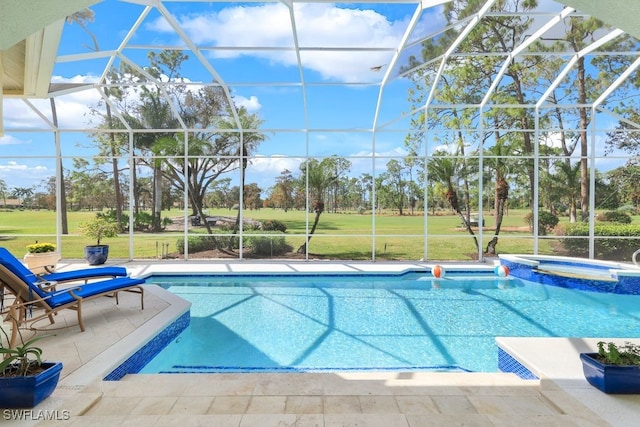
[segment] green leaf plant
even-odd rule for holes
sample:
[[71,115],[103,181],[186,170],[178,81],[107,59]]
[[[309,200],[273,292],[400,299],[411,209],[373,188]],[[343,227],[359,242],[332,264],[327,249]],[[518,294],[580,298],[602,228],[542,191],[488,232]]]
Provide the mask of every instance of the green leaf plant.
[[[0,324],[0,330],[3,339],[0,339],[0,377],[10,377],[34,375],[42,370],[42,356],[43,350],[33,344],[48,336],[36,336],[25,342],[19,330],[15,328],[22,344],[13,346],[15,336],[13,330],[10,338],[8,332]],[[15,309],[12,307],[9,314],[9,319],[15,319]],[[17,322],[12,320],[12,327],[17,328]]]
[[623,365],[627,366],[632,365],[640,365],[640,346],[627,341],[623,346],[619,346],[612,342],[606,343],[602,341],[598,343],[598,352],[599,360],[603,363],[611,365]]

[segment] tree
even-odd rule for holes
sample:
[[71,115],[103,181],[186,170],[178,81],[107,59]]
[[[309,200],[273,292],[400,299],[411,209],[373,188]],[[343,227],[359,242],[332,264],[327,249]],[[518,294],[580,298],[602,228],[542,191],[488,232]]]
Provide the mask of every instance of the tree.
[[251,183],[249,184],[245,184],[244,191],[245,208],[253,210],[257,210],[261,208],[263,203],[261,197],[262,189],[255,183]]
[[409,206],[411,209],[411,216],[415,213],[416,204],[418,200],[419,194],[419,187],[414,180],[414,168],[419,167],[420,164],[423,168],[424,163],[419,161],[416,153],[411,153],[411,155],[407,156],[403,159],[404,165],[408,173],[409,179],[407,183],[407,187],[408,193],[407,195]]
[[627,203],[636,208],[640,208],[640,166],[633,164],[628,164],[610,171],[607,175],[611,186],[615,188],[620,194],[620,199],[622,203]]
[[2,197],[3,202],[3,206],[7,207],[6,206],[6,200],[8,191],[8,187],[5,181],[1,179],[0,180],[0,197]]
[[509,184],[506,179],[507,173],[506,161],[504,157],[508,154],[508,148],[510,145],[505,143],[504,139],[500,136],[497,125],[495,133],[497,142],[489,151],[493,156],[486,161],[495,170],[495,177],[494,204],[496,216],[494,235],[487,245],[485,252],[486,255],[492,256],[496,255],[496,248],[507,202],[509,193]]
[[[178,189],[186,189],[194,214],[204,219],[204,202],[208,191],[223,174],[236,168],[238,164],[234,156],[238,152],[233,142],[209,130],[215,127],[218,117],[226,110],[226,100],[221,87],[205,86],[196,91],[188,90],[179,104],[180,110],[187,126],[193,129],[203,129],[199,131],[192,131],[188,133],[187,147],[185,147],[183,134],[168,136],[158,139],[157,152],[164,157],[163,162],[164,174],[170,179],[173,186]],[[212,234],[209,223],[205,221],[208,233]],[[188,149],[188,156],[185,163],[184,158],[186,153],[185,149]]]
[[294,180],[292,173],[288,169],[284,169],[276,179],[276,183],[271,194],[271,199],[274,206],[282,209],[286,212],[293,207],[293,202]]
[[366,207],[369,209],[374,209],[372,204],[373,196],[373,189],[374,181],[373,176],[367,173],[363,173],[359,178],[363,190],[362,194],[364,198],[365,197],[364,201],[366,202]]
[[[244,106],[237,109],[237,115],[239,122],[236,122],[231,110],[229,109],[226,116],[217,121],[217,128],[222,131],[221,138],[226,140],[226,144],[237,147],[237,160],[240,165],[241,173],[240,178],[242,193],[244,198],[246,170],[250,153],[267,138],[259,129],[265,121],[256,114],[250,114]],[[239,208],[233,230],[233,235],[237,234],[240,226],[241,214],[241,209]],[[232,249],[235,240],[230,238],[229,249]],[[246,203],[246,199],[243,198],[242,206]]]
[[298,248],[297,253],[302,254],[306,253],[308,244],[316,229],[321,215],[325,209],[325,198],[328,188],[338,179],[335,158],[326,158],[321,161],[314,159],[310,159],[301,165],[301,170],[303,173],[302,179],[306,179],[308,183],[309,200],[314,200],[313,205],[313,210],[315,213],[314,223],[305,243]]
[[34,187],[15,187],[12,192],[12,197],[15,198],[21,199],[22,203],[25,207],[25,208],[31,206],[32,200],[34,193]]
[[203,202],[203,207],[225,207],[229,208],[232,206],[230,185],[231,183],[231,178],[221,178],[213,182],[206,193],[206,198]]
[[[585,106],[587,103],[587,97],[589,86],[593,86],[595,82],[587,77],[585,59],[583,55],[578,59],[577,66],[577,79],[578,95],[577,99],[579,120],[578,127],[578,133],[580,144],[580,195],[582,220],[587,221],[589,210],[589,184],[588,149],[589,143],[587,133],[587,129],[591,120],[589,108]],[[603,22],[595,18],[590,18],[585,20],[581,18],[573,17],[568,21],[570,22],[569,31],[567,32],[566,39],[575,52],[579,52],[589,43],[593,40],[594,33],[604,26]]]
[[560,161],[555,166],[558,171],[559,176],[562,181],[563,193],[568,200],[570,220],[571,223],[575,223],[577,219],[576,210],[577,201],[579,197],[581,189],[580,182],[580,177],[581,165],[578,161],[574,166],[573,164]]
[[69,201],[75,204],[76,209],[96,209],[100,210],[106,207],[113,208],[115,201],[115,196],[113,192],[113,180],[109,178],[109,173],[102,171],[98,168],[92,167],[85,158],[73,158],[74,167],[69,179],[73,191]]
[[[589,145],[587,130],[591,121],[591,108],[587,105],[597,89],[611,83],[612,74],[611,58],[593,60],[589,64],[585,55],[580,55],[568,77],[552,92],[548,100],[552,105],[548,112],[542,112],[549,120],[547,127],[558,129],[554,136],[560,143],[566,166],[571,167],[571,158],[577,148],[579,148],[580,160],[580,199],[581,221],[587,221],[589,214],[589,169],[588,165]],[[567,47],[577,54],[590,44],[600,30],[604,27],[604,23],[595,18],[570,17],[564,21],[565,25],[564,34],[551,45],[536,42],[536,49],[545,52],[565,52]],[[558,69],[565,64],[563,58],[541,62],[536,68],[540,76],[550,82],[556,79],[556,74],[548,71]],[[572,108],[560,107],[563,105],[576,105]]]
[[[110,132],[106,135],[109,138],[108,143],[103,145],[100,150],[105,149],[110,154],[113,177],[115,200],[115,210],[118,223],[122,222],[122,211],[124,203],[124,198],[120,186],[118,159],[121,147],[125,144],[118,144],[114,133]],[[94,21],[95,17],[94,13],[90,8],[85,8],[67,17],[66,22],[70,24],[76,23],[90,36],[93,45],[91,48],[97,53],[100,49],[97,38],[88,28],[87,24]],[[62,224],[63,234],[67,234],[67,214],[65,186],[63,184],[62,191],[62,199],[61,203],[62,209]],[[115,127],[110,104],[106,101],[104,123],[109,130]],[[107,88],[103,88],[104,95],[108,98],[111,96],[121,97],[122,93],[121,89],[117,87]],[[57,128],[57,117],[54,98],[51,98],[52,114],[54,118],[54,123]],[[64,175],[63,172],[62,163],[60,163],[60,174],[59,179],[63,180]],[[116,74],[112,72],[107,74],[107,78],[112,78]],[[105,135],[100,133],[98,139]]]
[[385,193],[389,202],[394,207],[398,210],[400,216],[402,217],[406,199],[405,195],[407,183],[403,178],[403,170],[402,165],[398,160],[393,159],[386,163],[387,172],[381,175],[383,178],[383,184],[386,190]]
[[[180,126],[172,112],[170,101],[159,83],[140,86],[140,103],[137,107],[138,123],[142,125],[142,129],[172,129]],[[153,220],[152,231],[161,231],[162,189],[162,167],[163,161],[160,157],[166,147],[166,143],[174,137],[174,132],[168,131],[167,132],[142,134],[138,142],[140,146],[149,150],[153,154],[146,162],[153,168],[153,205],[152,212]],[[148,55],[150,66],[145,70],[158,82],[165,78],[171,81],[180,81],[180,66],[189,57],[178,50],[165,50],[157,54],[151,51]],[[177,100],[183,89],[182,85],[171,85],[175,97]]]
[[[484,16],[459,46],[458,52],[482,52],[501,53],[505,55],[475,56],[452,56],[447,58],[446,74],[442,75],[440,82],[433,82],[433,67],[426,67],[414,77],[417,86],[410,93],[417,106],[424,105],[424,88],[436,83],[438,87],[434,100],[449,105],[461,104],[480,105],[497,76],[497,72],[502,66],[507,55],[527,37],[533,18],[510,15],[509,11],[515,9],[522,11],[532,10],[538,5],[536,0],[497,1],[492,12],[506,12]],[[532,68],[541,58],[534,56],[523,56],[509,63],[502,78],[503,83],[496,88],[489,101],[498,104],[525,105],[528,100],[529,89],[536,86],[538,77]],[[461,130],[478,128],[479,110],[472,108],[437,108],[417,118],[416,125],[421,129],[428,125],[441,123],[447,129],[458,130],[458,145],[466,136]],[[534,122],[532,109],[498,108],[494,107],[485,112],[486,116],[501,115],[499,122],[505,129],[532,129]],[[444,12],[449,23],[459,22],[475,13],[484,5],[484,1],[472,0],[455,0],[445,5]],[[459,35],[456,31],[449,31],[442,36],[423,43],[422,57],[424,61],[442,54]],[[532,155],[534,145],[531,132],[521,132],[519,140],[524,155]],[[524,165],[529,178],[529,188],[533,189],[535,184],[533,161]],[[465,132],[482,144],[487,136]],[[412,140],[422,141],[423,137],[420,130]],[[414,57],[411,66],[416,66],[418,62]]]
[[438,182],[445,183],[446,187],[446,192],[445,197],[451,208],[461,219],[467,230],[473,239],[477,250],[479,250],[479,244],[471,225],[469,212],[465,215],[460,205],[457,191],[457,187],[454,182],[457,178],[461,165],[461,161],[456,152],[453,156],[446,152],[442,151],[436,151],[433,156],[428,159],[427,165],[429,176]]

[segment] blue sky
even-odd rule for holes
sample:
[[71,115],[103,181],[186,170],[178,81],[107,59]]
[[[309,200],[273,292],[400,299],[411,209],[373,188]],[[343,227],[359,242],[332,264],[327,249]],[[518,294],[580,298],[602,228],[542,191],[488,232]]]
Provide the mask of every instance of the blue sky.
[[[184,66],[183,76],[194,84],[210,83],[218,76],[230,88],[236,104],[259,114],[265,121],[264,128],[268,139],[258,150],[259,159],[252,162],[252,176],[264,189],[285,167],[297,173],[300,159],[286,156],[369,156],[374,152],[382,158],[376,164],[380,169],[392,157],[404,156],[403,141],[409,127],[409,118],[398,119],[411,108],[407,101],[407,92],[411,85],[406,79],[397,79],[400,65],[388,70],[395,52],[415,11],[416,4],[357,3],[294,3],[292,11],[295,20],[302,71],[298,67],[289,8],[283,3],[166,2],[161,4],[183,33],[202,53],[202,59],[187,51],[190,58]],[[106,0],[93,6],[95,21],[86,25],[96,38],[100,52],[96,55],[93,40],[77,23],[65,25],[52,78],[53,83],[93,83],[99,80],[109,60],[109,53],[121,48],[121,57],[143,65],[149,64],[146,57],[148,50],[186,46],[180,35],[155,7],[145,16],[144,1],[126,1]],[[5,98],[4,117],[6,136],[0,139],[0,177],[11,187],[35,185],[54,174],[55,154],[52,134],[46,121],[51,119],[49,100],[31,100],[33,108],[18,100]],[[60,129],[83,129],[91,126],[90,109],[99,102],[98,91],[91,89],[59,96],[56,100]],[[441,14],[441,6],[435,6],[422,14],[408,39],[409,43],[442,30],[445,24]],[[60,134],[64,156],[92,155],[85,133],[75,131]],[[354,157],[351,175],[373,173],[371,159]],[[562,6],[552,1],[540,1],[543,10],[558,12]],[[391,78],[381,94],[380,84],[388,71]],[[373,137],[369,131],[374,125],[385,129]],[[131,28],[137,24],[137,29],[123,45]],[[419,55],[419,44],[409,51]],[[379,117],[374,120],[379,99]],[[305,95],[308,114],[305,118]],[[45,132],[28,132],[43,128]]]
[[[415,4],[374,4],[340,5],[326,3],[295,4],[294,11],[301,59],[305,65],[301,73],[298,67],[288,8],[281,3],[194,3],[166,2],[167,10],[195,45],[200,47],[208,64],[204,65],[192,52],[186,52],[190,57],[183,69],[183,76],[193,83],[213,81],[212,70],[230,87],[235,103],[259,114],[265,121],[267,139],[258,152],[265,156],[302,156],[307,154],[305,128],[320,129],[308,134],[310,155],[370,155],[374,148],[371,133],[355,131],[371,129],[374,125],[374,115],[380,92],[380,82],[415,9]],[[108,61],[108,57],[79,60],[77,56],[93,52],[94,40],[77,24],[65,25],[58,53],[60,59],[54,68],[53,83],[92,83],[99,79]],[[16,100],[6,100],[5,117],[6,136],[0,140],[3,155],[23,156],[26,151],[35,155],[54,155],[52,133],[11,132],[10,129],[48,128],[47,124],[28,106]],[[100,51],[116,50],[145,9],[141,5],[107,0],[94,6],[95,21],[86,25],[96,37]],[[144,18],[122,52],[122,56],[145,65],[149,47],[184,46],[184,42],[157,10],[153,9]],[[88,90],[58,97],[56,102],[60,129],[82,129],[90,126],[89,108],[96,105],[99,99],[95,90]],[[53,174],[51,159],[19,159],[0,160],[0,176],[10,187],[23,186]],[[391,86],[378,123],[390,122],[407,109],[406,100],[407,81],[400,81]],[[377,137],[375,153],[396,155],[406,132]],[[86,145],[82,133],[63,134],[63,155],[70,155],[85,154],[90,155],[90,151],[78,149],[77,144]],[[287,162],[278,158],[271,167],[267,159],[258,162],[266,175],[276,176]],[[50,120],[50,108],[47,100],[32,100],[34,107]],[[299,161],[292,158],[289,164],[295,173]],[[407,120],[396,125],[407,130]],[[308,115],[305,120],[304,94],[306,99]],[[374,66],[383,66],[379,72],[370,70]],[[364,167],[371,173],[369,160]],[[303,91],[301,81],[308,85]]]

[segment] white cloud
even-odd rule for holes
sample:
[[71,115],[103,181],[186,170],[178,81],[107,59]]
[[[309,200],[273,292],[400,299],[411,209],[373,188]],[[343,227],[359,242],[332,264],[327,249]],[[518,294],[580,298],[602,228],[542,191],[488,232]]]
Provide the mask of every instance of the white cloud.
[[547,133],[543,142],[547,147],[554,148],[561,148],[562,146],[562,134],[559,132],[549,132],[551,133]]
[[[28,101],[41,115],[41,116],[30,107],[28,103],[21,100],[8,98],[5,102],[4,114],[5,128],[9,130],[13,128],[40,129],[50,129],[53,122],[51,104],[49,99],[32,99]],[[89,119],[90,107],[97,104],[100,98],[98,92],[91,87],[87,89],[65,95],[57,96],[55,103],[59,126],[63,128],[84,128],[89,126]],[[61,76],[52,76],[52,83],[89,84],[96,81],[96,77],[89,75],[85,76],[77,75],[70,78],[65,78]]]
[[[294,4],[294,13],[299,46],[303,48],[396,48],[406,28],[408,18],[396,21],[392,21],[374,10],[341,8],[331,4]],[[288,8],[282,4],[267,4],[256,6],[236,6],[205,14],[178,16],[178,21],[196,44],[203,46],[245,47],[268,47],[291,48],[295,46]],[[370,67],[388,64],[394,52],[370,51],[366,52],[350,51],[321,51],[307,50],[300,53],[305,68],[318,72],[324,79],[334,79],[341,81],[379,80],[380,76],[374,76]],[[270,51],[265,49],[248,51],[219,50],[212,53],[218,58],[234,58],[245,55],[267,59],[273,63],[288,66],[297,66],[296,57],[291,51]],[[147,29],[168,33],[173,31],[162,17],[148,25]]]
[[299,171],[300,161],[294,158],[273,155],[271,156],[258,156],[252,159],[251,158],[250,173],[263,174],[267,174],[271,176],[278,176],[285,168],[295,174]]
[[245,107],[249,113],[255,112],[261,109],[262,107],[256,96],[251,96],[248,98],[241,96],[234,96],[234,102],[237,107]]
[[[41,128],[48,129],[49,125],[30,108],[28,104],[19,99],[9,98],[5,100],[4,109],[4,126],[6,131],[8,131],[12,128],[25,128],[30,129]],[[40,110],[45,117],[50,120],[50,106],[46,110],[42,110],[45,105],[43,100],[32,100],[31,102],[36,109]]]
[[30,142],[26,142],[15,137],[11,135],[5,135],[1,137],[0,138],[0,145],[19,145],[27,143],[31,143]]
[[46,166],[38,165],[28,165],[23,163],[19,163],[15,161],[8,161],[5,163],[0,163],[0,178],[6,183],[9,188],[37,186],[35,185],[54,174]]

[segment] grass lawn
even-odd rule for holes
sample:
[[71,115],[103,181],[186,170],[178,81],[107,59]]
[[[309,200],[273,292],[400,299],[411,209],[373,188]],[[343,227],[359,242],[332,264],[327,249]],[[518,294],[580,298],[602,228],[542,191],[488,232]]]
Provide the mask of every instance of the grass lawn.
[[[309,244],[309,252],[324,258],[351,260],[370,260],[373,248],[377,260],[423,260],[426,249],[427,259],[436,260],[472,260],[477,254],[474,238],[461,226],[457,215],[429,215],[426,220],[423,215],[412,215],[382,214],[374,216],[368,214],[323,212],[318,226]],[[0,243],[17,256],[22,257],[26,251],[25,246],[36,241],[56,243],[55,211],[6,210],[0,212]],[[163,217],[176,218],[181,223],[162,233],[145,233],[137,232],[133,234],[133,259],[155,258],[164,252],[175,253],[177,240],[184,237],[183,214],[181,210],[163,211]],[[287,224],[286,241],[295,251],[305,240],[305,232],[311,229],[315,217],[314,213],[307,214],[302,211],[289,211],[263,209],[254,211],[245,211],[244,218],[255,220],[277,220]],[[511,210],[504,219],[497,248],[499,253],[532,253],[534,240],[524,220],[527,211]],[[82,259],[84,246],[96,242],[88,242],[86,237],[79,234],[79,224],[93,217],[96,212],[69,212],[68,217],[70,235],[62,235],[62,256],[68,259]],[[106,240],[101,243],[110,244],[110,258],[129,259],[129,235],[123,234],[116,238]],[[493,236],[493,216],[485,214],[486,225],[481,246],[484,249]],[[207,215],[234,219],[238,211],[223,209],[209,209]],[[539,241],[539,253],[552,253],[553,242],[552,238]],[[189,227],[189,234],[207,232],[204,227]],[[428,232],[425,243],[424,235],[425,226]],[[376,231],[375,238],[371,236],[374,227]],[[478,229],[473,229],[478,239]]]

